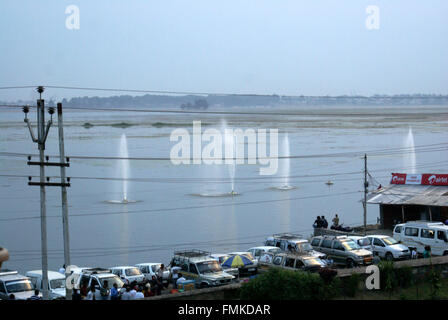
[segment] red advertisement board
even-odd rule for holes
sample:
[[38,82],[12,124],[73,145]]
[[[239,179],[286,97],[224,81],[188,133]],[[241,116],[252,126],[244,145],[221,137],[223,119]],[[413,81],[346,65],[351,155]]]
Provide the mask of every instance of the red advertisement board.
[[448,174],[414,174],[396,173],[392,173],[392,178],[390,184],[418,184],[425,185],[444,186],[448,186]]

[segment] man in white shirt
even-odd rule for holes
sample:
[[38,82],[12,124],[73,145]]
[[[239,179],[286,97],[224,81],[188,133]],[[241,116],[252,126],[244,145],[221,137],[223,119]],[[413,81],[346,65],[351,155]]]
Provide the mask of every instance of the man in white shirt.
[[135,288],[134,286],[130,292],[130,294],[131,300],[132,300],[136,299],[137,289],[138,288],[136,285]]
[[178,274],[179,277],[176,283],[177,285],[178,286],[182,284],[186,281],[186,277],[185,279],[181,273]]
[[179,271],[181,268],[176,266],[171,268],[171,273],[172,279],[173,289],[177,289],[177,281],[179,277]]
[[131,298],[130,289],[128,285],[126,288],[126,290],[123,294],[122,292],[121,299],[122,300],[131,300]]
[[139,287],[135,296],[135,299],[142,299],[144,298],[144,294],[143,294],[141,289]]

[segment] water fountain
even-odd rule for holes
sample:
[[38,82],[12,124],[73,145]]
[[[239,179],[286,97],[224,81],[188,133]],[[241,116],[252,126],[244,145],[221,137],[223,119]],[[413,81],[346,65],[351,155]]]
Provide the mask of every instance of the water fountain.
[[129,158],[127,142],[127,138],[125,133],[123,133],[120,140],[119,155],[120,158],[119,163],[122,179],[122,192],[123,198],[120,200],[113,200],[107,201],[110,203],[125,204],[137,202],[136,200],[132,200],[128,199],[128,182],[130,170],[130,166],[128,158]]
[[[236,159],[235,161],[236,153],[236,146],[235,137],[231,132],[226,132],[228,128],[226,120],[221,120],[221,131],[223,138],[222,142],[224,147],[223,154],[224,161],[222,165],[203,165],[208,169],[206,170],[208,177],[211,172],[215,171],[215,176],[219,182],[225,177],[223,176],[228,176],[230,180],[231,190],[230,192],[223,190],[220,185],[214,184],[213,186],[213,182],[210,182],[211,185],[202,186],[206,189],[200,193],[196,193],[190,194],[194,196],[207,197],[231,197],[240,195],[242,194],[235,192]],[[230,159],[232,159],[230,164],[228,163]],[[222,171],[227,171],[227,174]],[[226,162],[226,158],[228,159]]]
[[296,187],[290,185],[289,183],[290,173],[290,144],[288,134],[286,133],[283,140],[282,149],[283,153],[282,151],[283,158],[281,164],[282,169],[281,171],[283,182],[282,186],[276,187],[276,189],[281,190],[290,190],[295,188]]
[[411,127],[409,127],[408,135],[407,136],[404,143],[404,146],[406,154],[404,156],[404,165],[405,171],[407,171],[412,174],[416,174],[416,156],[415,149],[413,132]]
[[[236,163],[236,159],[235,161],[236,153],[235,136],[231,132],[227,132],[228,127],[226,121],[222,119],[222,130],[224,134],[224,146],[225,146],[224,150],[225,162],[228,167],[229,174],[231,186],[231,190],[230,195],[236,195],[235,188],[235,183]],[[228,160],[232,159],[230,164],[227,164]]]

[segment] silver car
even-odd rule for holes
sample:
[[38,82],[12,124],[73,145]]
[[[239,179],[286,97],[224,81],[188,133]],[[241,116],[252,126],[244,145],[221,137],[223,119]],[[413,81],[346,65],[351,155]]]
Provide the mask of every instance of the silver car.
[[312,238],[311,244],[314,249],[323,253],[324,253],[334,260],[335,265],[336,264],[344,265],[350,268],[362,265],[369,265],[373,263],[373,255],[371,251],[362,248],[351,239],[345,236],[319,236]]

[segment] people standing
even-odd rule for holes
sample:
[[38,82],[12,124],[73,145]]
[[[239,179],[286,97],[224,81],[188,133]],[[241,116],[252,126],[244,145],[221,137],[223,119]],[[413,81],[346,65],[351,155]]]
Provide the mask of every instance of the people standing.
[[27,299],[30,300],[42,300],[42,298],[43,297],[39,296],[39,290],[37,289],[34,290],[34,295],[33,295],[29,298]]
[[130,291],[131,291],[130,287],[128,286],[126,286],[126,290],[125,291],[121,296],[121,300],[132,300],[131,297]]
[[113,300],[119,300],[119,294],[118,287],[117,283],[114,283],[113,286],[110,291],[110,299]]
[[332,221],[333,222],[333,226],[335,226],[335,227],[339,226],[339,219],[338,214],[335,214],[335,216]]
[[430,258],[431,256],[431,247],[429,246],[425,246],[423,253],[423,258]]
[[103,285],[100,289],[100,293],[102,301],[103,300],[109,300],[110,292],[108,285],[108,281],[106,280],[105,280]]
[[144,295],[141,288],[139,287],[138,287],[135,297],[135,299],[143,299],[144,297]]
[[322,228],[326,228],[324,229],[328,228],[328,222],[323,215],[321,218],[322,224]]
[[130,291],[131,300],[135,300],[136,298],[136,297],[138,286],[134,286]]
[[152,280],[150,281],[151,285],[151,291],[154,292],[155,295],[161,295],[162,287],[163,286],[161,282],[160,282],[156,276],[152,276]]
[[177,282],[180,268],[176,266],[171,268],[171,275],[172,279],[173,289],[177,289]]
[[411,248],[411,257],[412,259],[416,259],[418,258],[418,254],[416,248]]
[[317,216],[317,217],[313,225],[314,228],[321,228],[322,223],[321,220],[320,216]]
[[73,289],[72,296],[72,300],[77,301],[82,300],[81,296],[78,291],[77,289]]
[[81,297],[83,298],[87,297],[88,291],[87,283],[83,283],[80,290]]
[[183,285],[183,284],[186,280],[185,276],[184,278],[183,276],[180,272],[179,274],[179,277],[177,281],[177,286],[182,285]]
[[65,271],[66,267],[65,264],[59,269],[59,273],[63,274],[64,275],[65,275]]
[[91,285],[90,290],[87,295],[86,300],[96,300],[96,291],[94,286],[92,286]]

